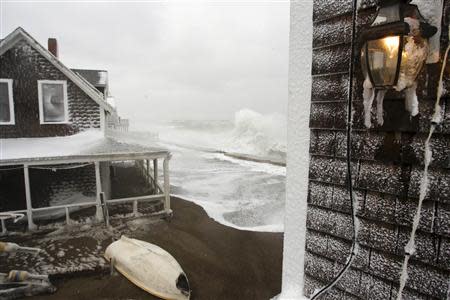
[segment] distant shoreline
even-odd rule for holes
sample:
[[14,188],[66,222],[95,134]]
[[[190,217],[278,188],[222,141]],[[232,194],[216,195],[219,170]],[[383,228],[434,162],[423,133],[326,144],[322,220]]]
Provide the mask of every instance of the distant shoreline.
[[202,147],[198,147],[187,145],[169,142],[165,141],[161,141],[161,142],[174,145],[175,146],[183,148],[196,150],[208,153],[222,154],[229,157],[242,160],[269,164],[279,166],[286,167],[286,162],[280,159],[279,160],[246,154],[240,153],[217,150],[209,148]]
[[223,154],[224,155],[233,158],[249,161],[261,163],[265,163],[279,166],[286,167],[286,162],[280,161],[282,160],[277,160],[265,158],[261,158],[245,154],[234,153],[232,152],[219,151],[215,151],[215,153]]

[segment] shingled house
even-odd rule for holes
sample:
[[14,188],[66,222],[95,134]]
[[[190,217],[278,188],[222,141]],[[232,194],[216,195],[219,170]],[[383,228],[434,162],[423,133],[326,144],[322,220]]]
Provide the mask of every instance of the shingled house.
[[[362,77],[359,62],[355,64],[354,101],[354,118],[351,150],[353,159],[352,164],[355,190],[359,203],[358,216],[360,220],[359,237],[360,249],[352,267],[323,299],[395,299],[398,290],[401,267],[419,195],[420,180],[423,170],[423,154],[424,142],[429,131],[436,93],[436,85],[444,51],[441,51],[441,63],[425,65],[419,78],[418,96],[420,100],[419,115],[411,118],[403,108],[402,95],[398,93],[387,94],[384,108],[385,124],[368,129],[363,125]],[[314,22],[312,71],[313,77],[310,122],[311,135],[307,233],[306,279],[305,294],[310,296],[315,289],[329,282],[342,268],[350,252],[352,236],[351,208],[346,185],[346,139],[347,105],[349,77],[349,61],[351,48],[352,0],[314,0]],[[404,299],[448,299],[450,275],[450,79],[447,69],[444,84],[443,107],[445,111],[445,120],[432,137],[433,160],[431,164],[429,190],[422,209],[422,215],[416,238],[416,252],[412,257],[408,266],[409,276],[403,295]],[[374,17],[376,1],[363,1],[358,10],[357,32]],[[444,13],[441,37],[441,48],[447,47],[449,40],[447,32],[450,8],[450,1],[446,0],[444,4]]]
[[[49,38],[47,49],[41,45],[22,28],[18,28],[0,41],[0,211],[19,212],[27,214],[29,228],[35,228],[34,220],[45,213],[62,210],[69,219],[70,208],[79,207],[96,207],[97,218],[101,217],[100,200],[101,194],[112,203],[132,202],[136,214],[138,201],[164,201],[164,211],[169,212],[168,165],[169,154],[167,150],[132,145],[117,141],[106,136],[107,124],[116,123],[120,119],[115,108],[107,102],[108,94],[108,79],[106,71],[69,69],[58,58],[57,41]],[[111,173],[111,164],[115,161],[135,161],[151,190],[151,195],[130,195],[113,200],[114,188]],[[157,159],[164,159],[165,183],[164,190],[157,182],[158,172]],[[151,160],[154,164],[154,171],[150,167]]]

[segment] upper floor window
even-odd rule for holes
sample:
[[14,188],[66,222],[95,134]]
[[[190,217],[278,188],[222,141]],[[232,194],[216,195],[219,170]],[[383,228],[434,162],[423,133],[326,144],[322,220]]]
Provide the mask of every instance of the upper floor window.
[[68,123],[68,110],[67,87],[67,82],[60,80],[39,80],[38,83],[39,110],[40,114],[40,124],[53,124]]
[[0,79],[0,125],[11,125],[15,124],[14,113],[14,109],[13,94],[12,87],[13,79]]

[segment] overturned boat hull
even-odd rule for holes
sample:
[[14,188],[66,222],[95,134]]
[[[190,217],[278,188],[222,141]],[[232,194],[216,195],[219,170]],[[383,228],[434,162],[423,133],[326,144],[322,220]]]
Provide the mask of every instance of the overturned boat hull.
[[134,284],[151,294],[163,299],[180,300],[185,300],[190,298],[190,290],[187,278],[181,267],[175,259],[167,252],[161,248],[153,244],[138,240],[129,238],[122,236],[120,240],[114,242],[108,246],[105,252],[105,258],[110,261],[117,270]]

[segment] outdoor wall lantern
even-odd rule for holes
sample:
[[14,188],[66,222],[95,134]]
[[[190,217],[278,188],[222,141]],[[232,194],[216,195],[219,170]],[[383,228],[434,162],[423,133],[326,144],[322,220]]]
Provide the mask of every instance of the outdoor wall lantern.
[[418,102],[416,94],[416,79],[428,55],[428,38],[432,36],[437,32],[437,28],[427,23],[420,13],[416,5],[410,4],[411,0],[381,0],[376,16],[370,26],[361,32],[360,41],[361,45],[361,64],[364,77],[364,91],[365,127],[371,127],[371,109],[374,98],[377,97],[377,121],[379,125],[383,125],[383,102],[386,91],[391,88],[400,91],[405,90],[405,108],[413,116],[418,115]]

